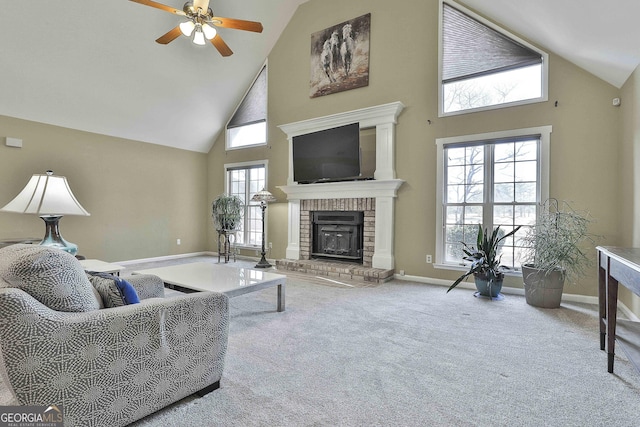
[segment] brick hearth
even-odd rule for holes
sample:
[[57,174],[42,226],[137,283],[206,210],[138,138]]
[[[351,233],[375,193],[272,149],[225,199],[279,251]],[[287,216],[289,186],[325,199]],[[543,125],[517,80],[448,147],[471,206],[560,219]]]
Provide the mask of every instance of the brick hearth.
[[392,279],[395,271],[391,269],[382,269],[367,267],[357,264],[352,264],[319,260],[295,260],[283,259],[275,261],[277,270],[285,270],[298,272],[337,279],[352,280],[373,283],[382,283]]

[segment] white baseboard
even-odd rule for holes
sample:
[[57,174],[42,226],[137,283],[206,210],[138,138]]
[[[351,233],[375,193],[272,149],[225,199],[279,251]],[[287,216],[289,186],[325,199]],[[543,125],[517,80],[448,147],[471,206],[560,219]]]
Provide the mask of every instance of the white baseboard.
[[181,254],[164,256],[123,261],[117,261],[113,263],[123,265],[128,265],[147,262],[154,262],[171,260],[191,257],[198,256],[208,255],[217,256],[217,252],[202,251],[204,252],[200,252]]
[[[394,278],[398,280],[402,280],[436,285],[449,287],[453,281],[440,279],[419,276],[403,275],[395,274]],[[562,301],[581,303],[594,305],[598,305],[598,297],[564,293],[562,297]],[[620,301],[618,301],[618,309],[621,312],[631,320],[637,321],[640,320],[627,306]],[[520,295],[524,295],[524,289],[520,288],[504,287],[502,289],[502,293],[507,294]],[[471,282],[462,282],[456,287],[475,291],[475,285]]]
[[[218,256],[218,252],[204,251],[200,252],[181,254],[164,256],[140,259],[121,261],[117,261],[113,263],[116,264],[123,265],[123,266],[140,263],[149,262],[158,262],[179,259],[197,256],[202,256],[206,255],[213,256]],[[255,257],[243,255],[237,255],[236,258],[242,260],[250,261],[254,261],[257,263],[260,259],[260,257]],[[268,260],[271,264],[275,265],[275,260]]]

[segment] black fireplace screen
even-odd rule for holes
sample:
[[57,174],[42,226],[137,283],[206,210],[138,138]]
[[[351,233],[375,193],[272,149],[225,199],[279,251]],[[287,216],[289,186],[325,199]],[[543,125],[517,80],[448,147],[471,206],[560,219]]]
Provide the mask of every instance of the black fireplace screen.
[[363,241],[364,213],[356,211],[316,211],[312,213],[312,222],[313,226],[312,235],[312,258],[327,258],[361,263],[363,258]]

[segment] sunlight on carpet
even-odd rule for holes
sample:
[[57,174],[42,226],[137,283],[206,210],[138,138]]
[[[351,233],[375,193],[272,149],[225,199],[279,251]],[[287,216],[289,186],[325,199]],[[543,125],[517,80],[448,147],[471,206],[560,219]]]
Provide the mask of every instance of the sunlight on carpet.
[[347,279],[339,277],[331,277],[284,270],[277,270],[273,272],[287,276],[287,277],[293,279],[298,279],[309,283],[341,288],[371,288],[380,286],[380,283],[371,282],[367,282],[360,280]]

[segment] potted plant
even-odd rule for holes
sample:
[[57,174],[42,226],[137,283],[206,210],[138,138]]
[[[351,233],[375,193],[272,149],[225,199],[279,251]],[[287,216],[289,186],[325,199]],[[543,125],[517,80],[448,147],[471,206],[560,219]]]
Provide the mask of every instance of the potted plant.
[[242,218],[243,208],[243,202],[239,197],[226,194],[221,194],[214,199],[212,203],[212,216],[216,230],[221,231],[232,231],[237,229]]
[[530,228],[523,239],[526,249],[524,253],[522,270],[526,302],[531,305],[544,308],[556,308],[560,306],[564,283],[567,278],[574,279],[584,275],[588,267],[593,264],[593,259],[585,254],[586,245],[593,246],[597,237],[589,232],[588,228],[592,220],[588,213],[575,211],[566,201],[561,203],[554,199],[550,199],[541,205],[540,212],[534,226]]
[[510,232],[505,234],[500,230],[500,226],[496,227],[491,234],[487,228],[483,230],[482,226],[478,223],[477,243],[476,247],[472,247],[463,242],[464,259],[471,262],[469,270],[461,276],[448,288],[447,293],[454,288],[469,276],[474,275],[476,287],[480,295],[494,298],[498,296],[502,287],[504,277],[504,273],[509,267],[500,264],[501,260],[501,254],[499,254],[502,242],[509,237],[515,234],[520,228],[520,225]]

